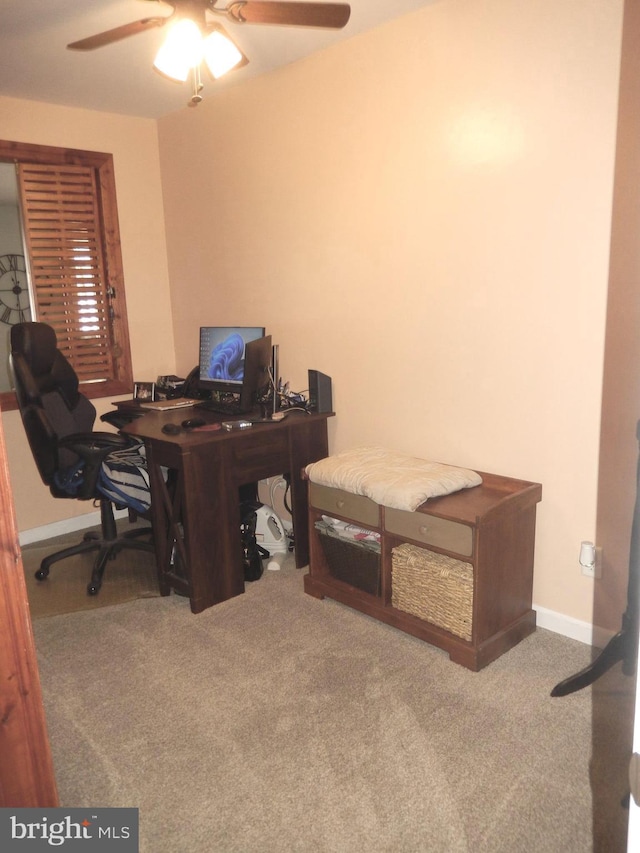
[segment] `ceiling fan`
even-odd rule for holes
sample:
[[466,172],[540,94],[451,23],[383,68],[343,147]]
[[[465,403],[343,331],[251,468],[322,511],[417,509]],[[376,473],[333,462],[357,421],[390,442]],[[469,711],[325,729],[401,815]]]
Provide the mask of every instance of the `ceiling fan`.
[[223,17],[236,24],[267,24],[336,29],[342,29],[350,18],[350,6],[344,3],[294,2],[271,0],[234,0],[224,7],[217,7],[218,0],[150,0],[150,2],[161,2],[173,7],[173,12],[167,16],[149,17],[102,32],[67,45],[69,49],[82,51],[96,49],[150,29],[171,24],[168,34],[154,61],[154,67],[166,76],[183,83],[192,74],[193,92],[189,103],[196,106],[202,99],[200,92],[203,87],[199,68],[203,61],[215,79],[231,70],[246,65],[249,61],[218,22],[207,17]]

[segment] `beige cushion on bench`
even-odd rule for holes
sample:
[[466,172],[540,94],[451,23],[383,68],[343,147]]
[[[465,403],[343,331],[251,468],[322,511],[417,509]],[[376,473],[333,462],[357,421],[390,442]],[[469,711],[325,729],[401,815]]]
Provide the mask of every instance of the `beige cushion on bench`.
[[305,470],[310,480],[315,483],[368,497],[377,504],[403,510],[413,511],[428,499],[448,494],[481,484],[482,480],[479,474],[471,470],[424,460],[370,445],[343,452],[308,465]]

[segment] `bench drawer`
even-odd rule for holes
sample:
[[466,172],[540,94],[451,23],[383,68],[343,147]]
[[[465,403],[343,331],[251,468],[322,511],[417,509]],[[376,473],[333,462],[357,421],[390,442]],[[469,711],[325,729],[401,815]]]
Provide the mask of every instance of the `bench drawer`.
[[375,502],[366,497],[349,493],[341,490],[313,483],[309,484],[309,502],[311,506],[330,515],[336,515],[366,526],[375,528],[379,528],[379,507]]
[[419,542],[468,557],[473,555],[473,528],[462,523],[427,515],[422,513],[385,508],[385,530],[394,535]]

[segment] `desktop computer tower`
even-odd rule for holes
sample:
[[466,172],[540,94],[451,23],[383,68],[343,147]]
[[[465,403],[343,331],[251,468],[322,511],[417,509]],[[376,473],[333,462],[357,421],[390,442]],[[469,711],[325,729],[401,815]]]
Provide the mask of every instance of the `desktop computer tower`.
[[309,400],[309,410],[313,412],[328,413],[333,411],[332,404],[332,381],[330,377],[316,370],[309,369],[308,374]]

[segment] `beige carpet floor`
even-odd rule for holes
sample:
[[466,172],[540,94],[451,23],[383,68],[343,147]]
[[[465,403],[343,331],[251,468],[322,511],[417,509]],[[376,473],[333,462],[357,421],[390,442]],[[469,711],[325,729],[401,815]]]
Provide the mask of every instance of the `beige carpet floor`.
[[67,806],[139,806],[142,853],[354,853],[624,853],[628,813],[620,804],[626,791],[634,683],[616,668],[594,686],[559,700],[548,695],[555,683],[586,665],[591,650],[579,643],[541,629],[480,673],[471,673],[429,645],[329,600],[320,601],[303,594],[303,573],[287,565],[279,572],[267,572],[242,595],[194,616],[186,599],[176,596],[141,599],[110,607],[35,620],[34,629],[61,803]]
[[[155,597],[159,595],[156,569],[153,555],[138,551],[123,551],[107,564],[102,587],[96,596],[87,595],[86,589],[91,577],[95,553],[78,555],[53,564],[48,578],[43,581],[36,580],[34,574],[43,558],[56,551],[78,543],[82,538],[84,530],[24,546],[22,552],[26,584],[32,619],[84,610],[96,609],[119,604],[139,598]],[[129,525],[127,520],[117,522],[119,529],[127,529]]]

